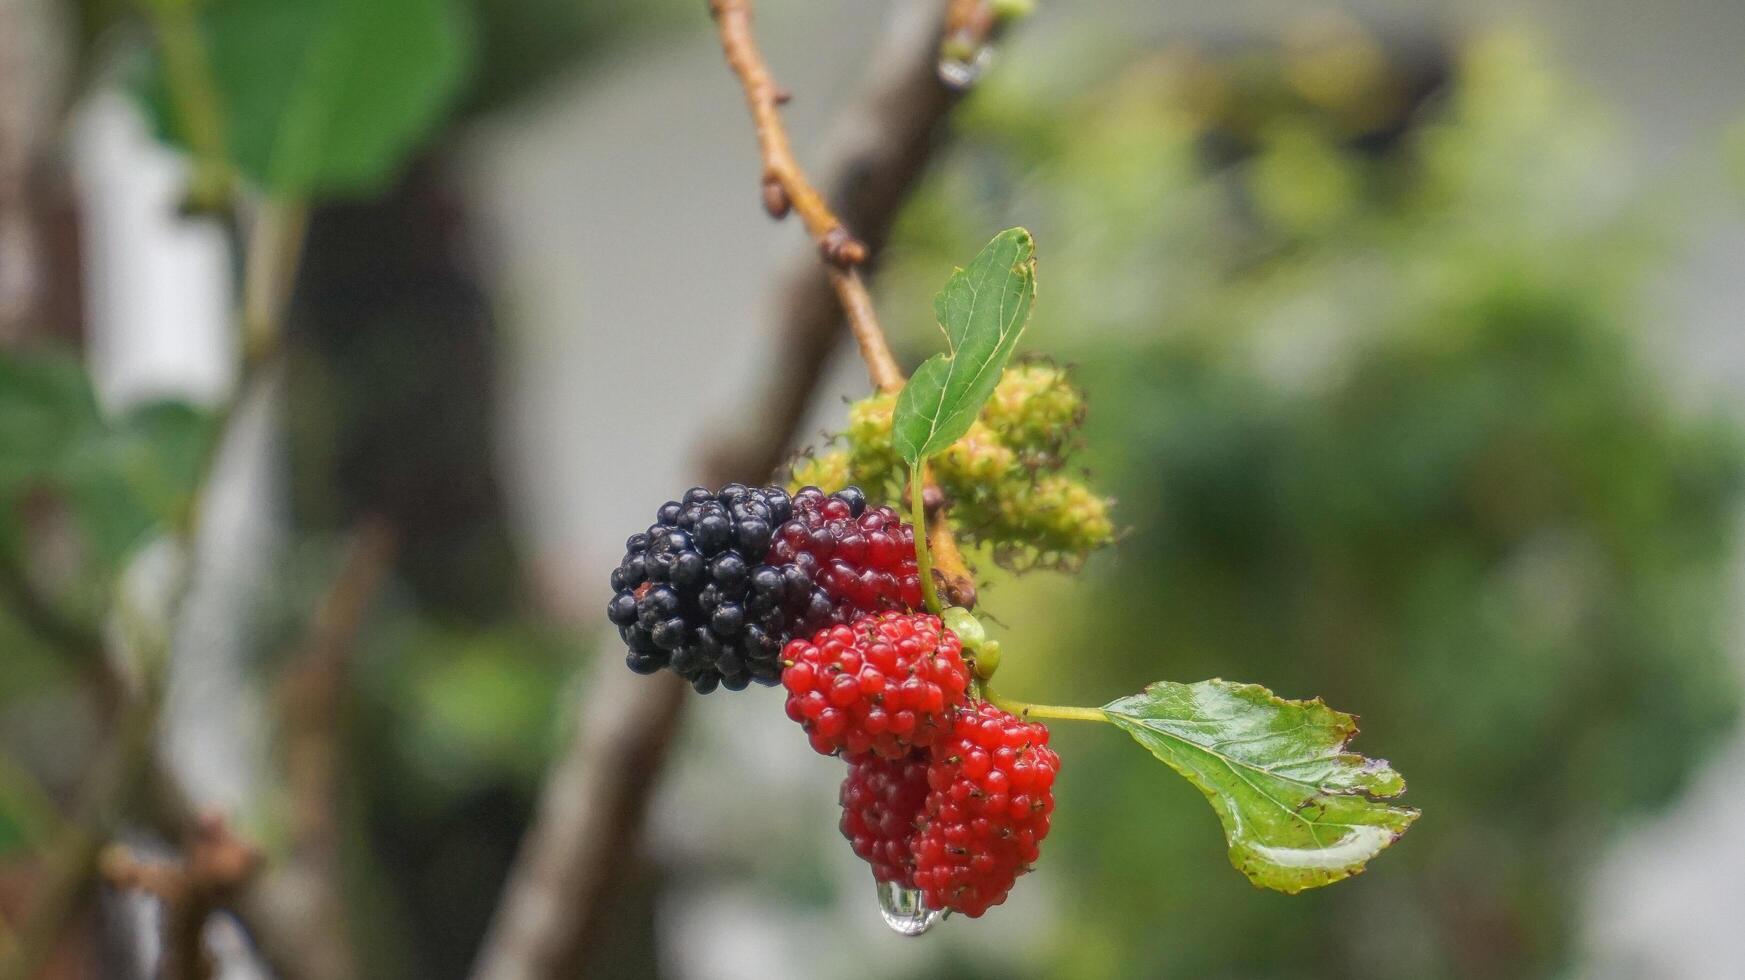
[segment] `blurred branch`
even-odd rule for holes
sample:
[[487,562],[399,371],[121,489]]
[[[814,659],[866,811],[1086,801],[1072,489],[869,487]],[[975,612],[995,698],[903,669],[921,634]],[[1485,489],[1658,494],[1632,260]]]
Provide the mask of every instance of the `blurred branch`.
[[[97,873],[100,849],[112,834],[134,788],[148,773],[159,779],[170,778],[170,768],[154,760],[151,738],[160,712],[165,651],[140,656],[140,683],[130,684],[109,659],[103,645],[51,617],[52,609],[34,596],[27,578],[0,568],[0,583],[39,632],[70,656],[96,660],[101,694],[112,699],[119,714],[107,749],[87,779],[82,804],[50,848],[41,881],[33,891],[13,952],[0,966],[0,980],[25,980],[36,973],[53,949]],[[267,342],[248,350],[235,392],[220,410],[218,431],[212,436],[184,519],[173,529],[183,554],[192,554],[198,514],[209,489],[222,450],[242,402],[256,388],[277,333],[289,280],[293,276],[304,230],[298,207],[284,210],[267,207],[257,216],[245,262],[245,307],[262,313],[253,331]],[[170,622],[178,617],[191,584],[192,572],[183,570],[170,609]],[[274,924],[254,923],[250,931],[267,936],[282,931]],[[195,826],[191,818],[177,821],[179,827]],[[160,797],[178,795],[161,790]]]
[[125,684],[108,661],[105,643],[97,632],[75,618],[63,614],[30,580],[28,573],[12,555],[0,553],[0,599],[20,622],[45,644],[57,651],[82,670],[100,710],[111,713],[125,695]]
[[307,206],[301,201],[272,198],[261,201],[248,228],[243,253],[241,327],[242,352],[240,376],[231,392],[217,411],[217,424],[199,464],[199,475],[177,530],[184,541],[192,541],[197,519],[229,432],[247,399],[270,377],[270,369],[281,346],[285,305],[297,276],[307,232]]
[[262,363],[279,348],[284,310],[297,275],[308,224],[308,209],[304,202],[295,199],[267,198],[261,202],[250,229],[246,249],[242,303],[243,354],[245,369]]
[[638,849],[647,803],[673,737],[688,685],[671,673],[641,679],[624,670],[616,655],[602,657],[570,746],[548,774],[534,823],[525,836],[473,975],[476,980],[557,980],[577,976],[626,868]]
[[53,305],[48,301],[56,271],[46,240],[49,231],[41,211],[47,192],[43,171],[49,148],[58,133],[58,110],[70,55],[62,22],[65,12],[62,5],[45,0],[5,0],[0,3],[0,346],[11,346],[29,336],[71,326],[41,323]]
[[0,980],[29,980],[37,975],[54,951],[68,919],[74,915],[93,881],[100,849],[115,828],[120,811],[147,762],[156,715],[157,698],[148,694],[129,699],[103,755],[87,778],[75,816],[64,823],[46,855],[39,880],[32,889],[30,903],[19,924],[16,943],[0,965]]
[[298,931],[307,931],[305,942],[321,944],[318,952],[306,952],[302,975],[313,980],[341,980],[358,975],[343,890],[338,813],[342,779],[343,712],[353,653],[368,610],[386,578],[396,549],[394,532],[383,521],[366,520],[355,533],[343,566],[315,611],[301,655],[286,676],[283,691],[287,793],[290,799],[290,859],[282,873],[303,884],[307,894],[300,904],[305,911]]
[[218,213],[230,204],[233,177],[225,142],[222,106],[195,15],[193,0],[138,0],[159,46],[167,80],[167,89],[181,135],[191,151],[193,167],[187,198],[189,208],[202,213]]
[[[638,678],[623,669],[615,652],[601,655],[573,741],[549,771],[536,817],[523,843],[473,974],[475,980],[553,980],[575,976],[584,964],[608,906],[638,851],[645,810],[679,720],[688,687],[672,673]],[[871,75],[829,139],[830,187],[846,218],[865,234],[866,261],[876,257],[896,216],[932,151],[934,134],[956,99],[938,80],[934,66],[942,11],[936,2],[917,0],[898,8],[884,41],[871,59]],[[781,463],[836,342],[845,310],[877,387],[901,386],[902,374],[888,349],[858,271],[833,264],[829,278],[818,276],[816,256],[782,275],[778,292],[784,320],[781,362],[765,376],[774,378],[757,438],[710,455],[707,482],[762,481]],[[776,127],[784,152],[788,142],[772,107],[781,101],[750,42],[748,6],[718,0],[713,6],[726,43],[743,46],[731,59],[750,57],[756,91],[747,94],[767,152],[767,127]]]
[[[291,808],[289,856],[286,860],[266,863],[258,873],[217,895],[211,906],[233,911],[261,957],[281,980],[343,980],[358,975],[357,961],[348,938],[351,924],[344,915],[336,809],[340,782],[339,720],[352,656],[368,610],[386,580],[396,549],[395,533],[386,523],[369,519],[355,530],[343,563],[312,613],[307,633],[298,644],[299,656],[285,679],[286,779]],[[204,819],[183,791],[178,777],[162,759],[153,759],[150,782],[152,821],[166,835],[197,837]]]
[[138,859],[129,849],[115,844],[103,849],[99,859],[99,874],[111,887],[144,891],[155,896],[161,902],[162,946],[157,974],[160,980],[208,980],[215,975],[214,963],[204,947],[203,938],[206,919],[255,874],[261,859],[257,849],[235,835],[221,815],[205,814],[189,829],[181,861],[151,861]]
[[338,791],[340,757],[335,743],[351,659],[368,610],[385,579],[393,559],[395,544],[392,529],[380,521],[368,520],[355,532],[343,565],[315,611],[300,657],[285,679],[284,698],[287,730],[287,780],[292,801],[291,835],[296,849],[322,852],[323,863],[331,860],[335,845],[334,798]]

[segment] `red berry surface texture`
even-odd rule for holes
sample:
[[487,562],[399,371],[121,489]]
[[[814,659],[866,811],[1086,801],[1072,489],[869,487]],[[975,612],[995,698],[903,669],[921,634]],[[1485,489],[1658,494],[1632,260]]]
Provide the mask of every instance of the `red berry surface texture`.
[[887,506],[861,509],[859,491],[829,496],[813,486],[796,493],[792,500],[792,517],[781,526],[770,544],[767,560],[771,565],[797,567],[828,595],[839,622],[847,622],[859,615],[876,611],[920,609],[923,603],[912,527],[903,522],[897,511]]
[[929,789],[919,832],[913,842],[915,865],[913,884],[922,892],[930,909],[949,909],[975,919],[1003,901],[1017,878],[1037,860],[1041,843],[1048,833],[1054,804],[1052,788],[1060,764],[1058,755],[1048,747],[1049,733],[1045,725],[1025,721],[989,703],[983,702],[957,713],[951,733],[934,744],[927,776]]
[[848,625],[828,627],[808,638],[792,640],[783,651],[784,668],[781,680],[788,693],[786,713],[804,727],[816,752],[854,757],[870,752],[886,759],[900,759],[951,733],[953,713],[964,701],[971,674],[962,657],[961,641],[934,616],[922,613],[888,613],[861,617]]
[[913,840],[929,791],[927,777],[929,758],[922,752],[895,761],[870,754],[851,761],[841,791],[842,816],[840,827],[856,854],[871,865],[875,879],[912,888],[914,864]]

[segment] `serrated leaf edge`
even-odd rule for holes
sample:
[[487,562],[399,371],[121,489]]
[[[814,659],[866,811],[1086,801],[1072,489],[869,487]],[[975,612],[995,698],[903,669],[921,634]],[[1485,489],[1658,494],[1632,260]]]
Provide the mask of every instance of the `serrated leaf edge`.
[[[1347,796],[1362,795],[1379,802],[1396,799],[1406,792],[1406,779],[1384,758],[1367,756],[1360,752],[1348,751],[1350,745],[1361,732],[1359,715],[1331,708],[1320,695],[1306,699],[1283,698],[1263,685],[1251,682],[1231,682],[1215,677],[1185,685],[1204,684],[1222,684],[1232,692],[1258,692],[1274,705],[1310,709],[1321,708],[1340,720],[1335,729],[1340,735],[1340,741],[1334,748],[1335,757],[1355,764],[1364,770],[1391,772],[1398,780],[1399,788],[1390,792],[1373,791],[1358,787],[1332,789],[1322,788],[1320,784],[1280,774],[1273,769],[1257,766],[1248,766],[1302,785],[1316,787],[1316,792],[1331,796]],[[1150,694],[1153,689],[1172,682],[1158,681],[1145,685],[1138,694]],[[1129,695],[1103,705],[1102,710],[1111,715],[1110,706],[1137,695]],[[1195,744],[1195,747],[1229,761],[1227,756],[1213,749]],[[1399,807],[1414,813],[1418,812],[1411,807]]]
[[[1225,830],[1232,865],[1257,889],[1293,895],[1344,880],[1367,871],[1368,862],[1399,840],[1421,815],[1419,809],[1385,802],[1405,793],[1405,779],[1384,759],[1374,759],[1344,751],[1360,731],[1358,716],[1332,708],[1319,696],[1308,699],[1285,699],[1263,685],[1249,682],[1231,682],[1216,678],[1176,686],[1221,685],[1232,694],[1258,692],[1270,704],[1308,709],[1321,708],[1335,717],[1340,740],[1334,748],[1336,757],[1363,759],[1363,768],[1384,767],[1398,779],[1398,789],[1388,792],[1375,792],[1359,787],[1332,789],[1262,767],[1242,765],[1312,789],[1321,796],[1360,796],[1386,809],[1400,821],[1398,830],[1379,824],[1350,824],[1328,821],[1327,826],[1366,828],[1386,835],[1386,840],[1364,859],[1336,867],[1315,869],[1321,878],[1300,883],[1274,882],[1254,869],[1269,867],[1259,860],[1254,846],[1240,844]],[[1173,684],[1165,680],[1147,684],[1138,694],[1121,697],[1101,707],[1110,721],[1133,737],[1134,716],[1113,710],[1113,706],[1132,698],[1151,694],[1153,689]],[[1246,783],[1235,762],[1224,753],[1149,727],[1146,731],[1180,742],[1219,760]],[[1221,813],[1221,793],[1176,770]],[[1301,807],[1288,807],[1250,784],[1260,796],[1284,811],[1300,817]],[[1176,766],[1159,757],[1173,771]],[[1270,868],[1284,867],[1275,863]]]

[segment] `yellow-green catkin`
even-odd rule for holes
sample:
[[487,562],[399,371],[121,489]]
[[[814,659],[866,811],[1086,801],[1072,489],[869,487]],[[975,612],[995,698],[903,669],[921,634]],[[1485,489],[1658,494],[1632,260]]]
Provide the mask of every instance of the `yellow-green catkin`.
[[[1085,413],[1085,402],[1061,366],[1029,361],[1008,369],[978,420],[966,435],[931,461],[932,474],[952,502],[953,522],[965,543],[987,545],[1001,564],[1008,567],[1071,566],[1116,537],[1108,500],[1079,481],[1061,473]],[[847,429],[835,438],[835,448],[803,457],[792,465],[792,487],[814,485],[829,490],[856,484],[874,498],[900,500],[907,469],[889,441],[896,395],[878,394],[850,405]]]
[[1084,421],[1085,404],[1082,396],[1070,383],[1065,369],[1045,362],[1029,362],[1015,366],[1007,371],[982,414],[981,421],[1000,434],[1007,444],[1022,452],[1061,453],[1070,437]]

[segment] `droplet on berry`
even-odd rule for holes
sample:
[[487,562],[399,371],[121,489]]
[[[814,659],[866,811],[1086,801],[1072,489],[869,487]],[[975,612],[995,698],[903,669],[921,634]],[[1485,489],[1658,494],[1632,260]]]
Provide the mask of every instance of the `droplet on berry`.
[[920,891],[890,882],[877,882],[877,894],[880,913],[886,925],[898,934],[911,937],[920,936],[949,915],[949,911],[934,911],[927,907]]

